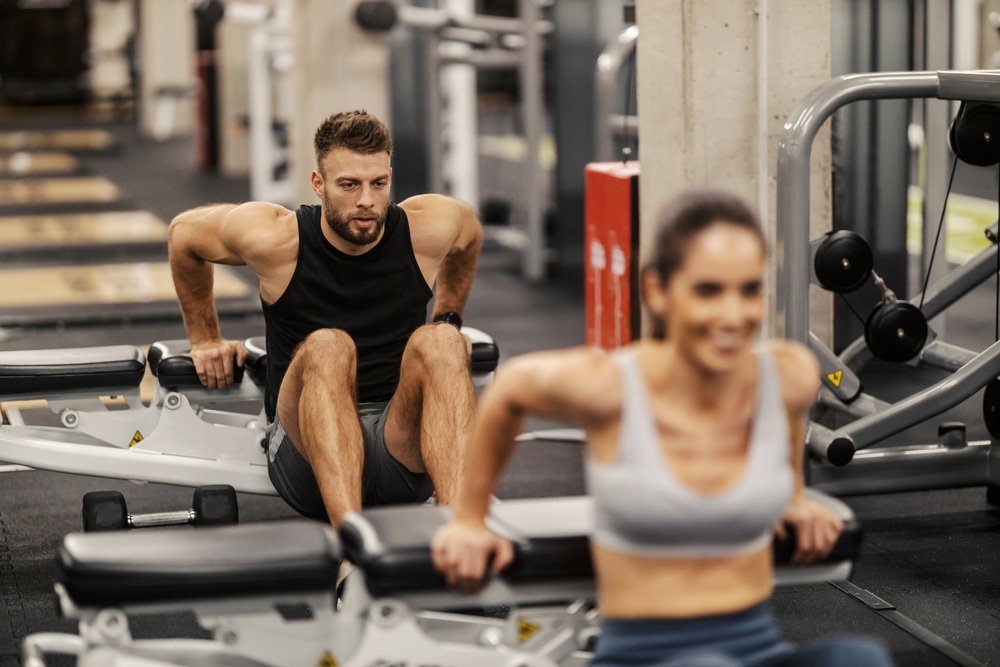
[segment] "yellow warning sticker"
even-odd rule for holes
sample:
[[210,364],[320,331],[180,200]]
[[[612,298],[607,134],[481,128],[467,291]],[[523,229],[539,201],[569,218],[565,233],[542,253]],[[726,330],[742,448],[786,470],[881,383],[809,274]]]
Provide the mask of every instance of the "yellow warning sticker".
[[517,623],[518,631],[518,638],[520,643],[526,642],[540,630],[540,626],[524,619],[520,618]]
[[843,370],[838,370],[831,373],[827,374],[826,378],[832,385],[839,388],[842,380],[843,374]]
[[333,657],[331,653],[326,652],[316,667],[338,667],[338,663],[336,661]]
[[144,438],[140,431],[137,430],[134,435],[128,446],[132,447],[144,440]]

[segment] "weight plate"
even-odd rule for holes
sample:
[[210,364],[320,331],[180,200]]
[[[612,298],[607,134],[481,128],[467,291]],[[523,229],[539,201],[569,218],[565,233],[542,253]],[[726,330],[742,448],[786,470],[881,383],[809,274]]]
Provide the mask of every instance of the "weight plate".
[[1000,439],[1000,379],[995,378],[986,385],[983,396],[983,419],[989,433],[994,439]]
[[977,166],[991,166],[1000,162],[1000,109],[989,104],[977,104],[968,106],[963,102],[963,106],[955,120],[950,133],[952,148],[956,155],[966,163]]
[[873,255],[870,245],[858,234],[849,230],[837,230],[827,235],[817,249],[814,260],[814,270],[817,280],[823,288],[840,294],[856,290],[866,282],[873,268]]
[[875,357],[892,362],[905,362],[916,356],[921,350],[926,342],[928,331],[926,318],[918,308],[906,302],[881,303],[870,313],[865,326],[865,340]]

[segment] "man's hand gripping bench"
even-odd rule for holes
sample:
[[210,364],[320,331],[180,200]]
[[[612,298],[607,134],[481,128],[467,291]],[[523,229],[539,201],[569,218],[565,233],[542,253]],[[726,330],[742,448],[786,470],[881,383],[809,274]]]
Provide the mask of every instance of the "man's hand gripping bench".
[[[266,421],[261,408],[266,370],[266,349],[262,336],[245,340],[249,356],[236,385],[225,390],[208,390],[201,385],[187,352],[191,349],[187,340],[160,341],[150,346],[148,356],[132,345],[0,352],[0,400],[4,405],[4,419],[0,429],[0,461],[54,471],[120,479],[194,486],[228,484],[238,491],[271,495],[275,493],[267,475],[263,444]],[[463,328],[472,341],[471,368],[478,389],[489,382],[500,355],[493,339],[478,329]],[[19,404],[43,399],[59,421],[53,426],[50,418],[33,424]],[[139,391],[148,365],[156,381],[147,405]]]

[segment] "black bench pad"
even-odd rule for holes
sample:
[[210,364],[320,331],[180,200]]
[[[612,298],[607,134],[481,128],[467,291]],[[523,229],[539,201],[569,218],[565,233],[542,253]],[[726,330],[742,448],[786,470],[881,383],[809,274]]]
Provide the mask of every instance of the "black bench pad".
[[75,603],[80,606],[100,606],[239,596],[250,596],[307,591],[331,591],[335,588],[341,556],[338,538],[328,524],[297,519],[208,528],[144,529],[129,532],[79,533],[67,535],[58,551],[61,581]]
[[[434,570],[430,554],[430,542],[434,532],[452,517],[449,508],[433,506],[398,506],[366,510],[346,516],[339,530],[346,558],[364,572],[367,586],[373,596],[445,589],[444,578]],[[587,497],[536,499],[495,504],[491,508],[490,529],[513,540],[515,548],[515,561],[503,573],[504,579],[512,583],[588,578],[592,576],[587,527],[589,522],[590,501]]]
[[471,372],[475,375],[483,375],[494,371],[498,364],[500,355],[498,346],[492,336],[478,329],[467,327],[462,327],[462,332],[468,336],[472,345],[471,356]]
[[[377,508],[349,514],[341,525],[340,535],[346,558],[363,570],[369,591],[374,596],[445,589],[444,578],[434,570],[428,547],[434,532],[450,518],[450,510],[440,507],[417,506]],[[581,497],[506,501],[492,505],[489,520],[491,529],[512,539],[515,547],[515,561],[502,575],[510,584],[593,577],[588,539],[591,519],[591,498]],[[811,497],[831,507],[845,522],[845,529],[826,562],[833,563],[856,559],[860,551],[862,532],[860,525],[846,504],[808,488]],[[794,546],[790,539],[787,543],[775,543],[775,560],[778,565],[787,564]]]
[[57,394],[61,392],[130,388],[139,387],[145,371],[146,361],[141,350],[131,345],[113,345],[108,346],[39,350],[7,351],[0,352],[0,394],[9,395],[44,393]]
[[[188,355],[190,351],[190,342],[184,338],[154,342],[149,348],[148,359],[151,372],[158,380],[160,385],[168,389],[200,387],[200,382],[195,371],[194,363]],[[480,330],[464,326],[462,331],[468,335],[472,344],[471,361],[471,370],[473,374],[480,375],[495,371],[499,361],[499,350],[493,338]],[[245,369],[255,384],[264,386],[266,378],[266,342],[263,336],[247,338],[244,343],[249,353]],[[235,383],[241,383],[244,372],[244,367],[234,367]]]
[[[201,387],[201,382],[198,378],[193,361],[189,355],[190,349],[190,342],[186,339],[173,339],[154,342],[149,348],[148,360],[151,373],[157,378],[160,385],[165,388],[170,389]],[[240,366],[234,366],[234,381],[238,384],[242,382],[244,372],[244,368]]]

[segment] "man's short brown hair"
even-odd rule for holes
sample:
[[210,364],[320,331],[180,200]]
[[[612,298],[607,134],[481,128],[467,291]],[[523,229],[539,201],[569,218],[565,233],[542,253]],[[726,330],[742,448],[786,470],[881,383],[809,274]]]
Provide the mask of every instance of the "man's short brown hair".
[[314,147],[318,167],[332,149],[342,147],[357,153],[370,154],[385,152],[392,156],[392,141],[388,127],[380,120],[362,109],[335,113],[324,120],[317,129],[314,138]]

